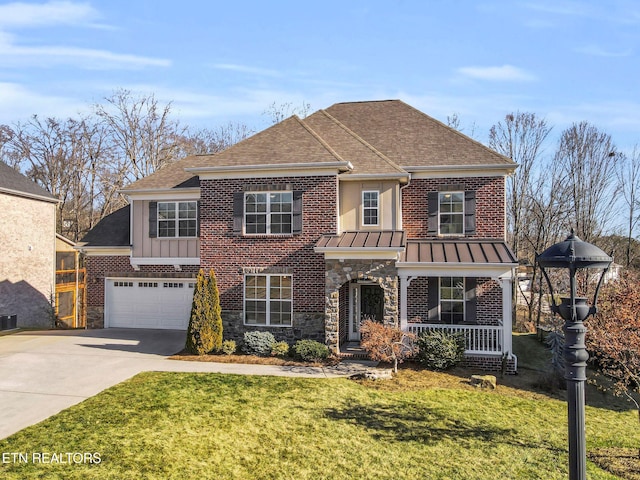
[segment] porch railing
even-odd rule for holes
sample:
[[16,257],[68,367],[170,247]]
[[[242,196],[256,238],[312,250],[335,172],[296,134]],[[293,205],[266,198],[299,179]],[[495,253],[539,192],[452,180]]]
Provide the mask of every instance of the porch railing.
[[407,328],[408,332],[418,335],[426,331],[431,331],[438,330],[450,333],[463,333],[465,340],[465,353],[470,354],[503,354],[503,326],[472,325],[438,324],[412,323],[408,323]]

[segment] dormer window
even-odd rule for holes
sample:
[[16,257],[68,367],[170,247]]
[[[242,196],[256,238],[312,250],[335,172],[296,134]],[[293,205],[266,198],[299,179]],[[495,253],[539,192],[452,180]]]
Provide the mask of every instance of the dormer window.
[[377,226],[379,223],[379,191],[362,191],[362,222],[363,226]]

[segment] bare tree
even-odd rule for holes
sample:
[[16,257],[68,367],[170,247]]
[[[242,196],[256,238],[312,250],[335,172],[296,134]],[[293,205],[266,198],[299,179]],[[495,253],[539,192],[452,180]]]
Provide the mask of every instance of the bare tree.
[[249,127],[244,124],[230,122],[225,125],[220,126],[216,129],[212,129],[202,128],[192,133],[187,131],[181,142],[182,156],[202,154],[211,154],[220,152],[237,143],[247,138],[254,133]]
[[516,172],[507,178],[507,230],[511,246],[515,254],[519,255],[523,224],[528,221],[526,217],[530,211],[529,198],[531,178],[536,166],[540,167],[540,156],[543,150],[543,145],[552,129],[544,119],[540,119],[533,113],[517,112],[506,115],[504,121],[492,126],[489,133],[489,146],[498,152],[510,158],[519,165]]
[[621,194],[622,198],[627,209],[626,235],[625,264],[628,268],[633,260],[631,255],[633,238],[633,233],[640,219],[638,212],[640,205],[640,150],[636,144],[630,157],[623,156],[619,165],[616,171],[618,186],[618,190]]
[[114,155],[119,156],[128,162],[128,168],[124,171],[125,177],[124,182],[135,181],[149,175],[167,164],[176,160],[180,150],[180,139],[183,135],[185,130],[178,122],[170,118],[171,104],[161,106],[153,94],[142,96],[134,96],[130,91],[122,89],[116,91],[112,96],[105,99],[107,104],[94,104],[94,112],[104,123],[113,142]]
[[302,102],[300,106],[295,106],[290,102],[286,102],[279,105],[274,102],[268,106],[262,114],[270,117],[272,123],[276,124],[293,115],[296,115],[302,118],[306,118],[311,110],[311,105],[306,102]]
[[614,200],[615,172],[620,156],[617,152],[610,136],[584,121],[573,125],[562,132],[555,159],[566,179],[568,190],[568,197],[572,214],[570,221],[576,233],[582,240],[593,243],[601,234],[611,219],[611,208]]

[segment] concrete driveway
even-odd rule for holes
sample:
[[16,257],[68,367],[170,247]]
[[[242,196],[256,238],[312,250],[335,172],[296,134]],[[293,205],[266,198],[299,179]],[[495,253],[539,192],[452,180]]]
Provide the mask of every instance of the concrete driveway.
[[166,357],[183,349],[186,331],[160,330],[108,329],[103,330],[21,332],[0,337],[0,438],[4,438],[13,433],[48,417],[142,371],[157,369],[159,362],[167,362]]
[[334,367],[324,367],[253,365],[190,361],[173,361],[166,358],[183,349],[186,336],[186,331],[126,329],[106,329],[102,330],[66,330],[23,332],[0,337],[0,439],[47,418],[143,371],[207,372],[306,377],[340,377],[362,372],[374,366],[376,362],[344,361]]

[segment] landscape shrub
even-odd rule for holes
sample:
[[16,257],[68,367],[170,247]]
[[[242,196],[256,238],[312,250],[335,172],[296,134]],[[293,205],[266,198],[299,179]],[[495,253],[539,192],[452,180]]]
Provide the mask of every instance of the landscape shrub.
[[361,346],[372,360],[376,361],[391,362],[394,366],[394,372],[397,373],[398,369],[398,364],[414,355],[416,348],[414,343],[415,335],[404,332],[398,328],[380,323],[372,320],[365,320],[360,327],[360,332],[362,336]]
[[236,342],[233,340],[226,340],[222,342],[221,350],[224,354],[229,355],[231,355],[235,353],[237,348]]
[[222,343],[222,328],[221,310],[215,273],[211,269],[207,278],[202,268],[198,274],[194,291],[185,349],[192,354],[204,355],[212,351],[219,351]]
[[417,340],[418,351],[416,358],[421,364],[430,369],[437,370],[445,370],[458,364],[464,359],[465,341],[463,334],[451,333],[439,330],[435,330],[421,333]]
[[243,339],[243,344],[242,349],[244,353],[251,355],[266,356],[271,356],[272,348],[276,341],[274,337],[270,332],[253,331],[251,332],[245,332]]
[[295,353],[298,358],[304,361],[312,361],[310,362],[325,360],[329,355],[329,349],[326,345],[316,341],[306,339],[308,340],[298,340],[294,346]]
[[286,356],[289,352],[289,345],[288,343],[284,341],[279,341],[281,342],[275,342],[272,346],[271,355],[276,356],[282,357]]

